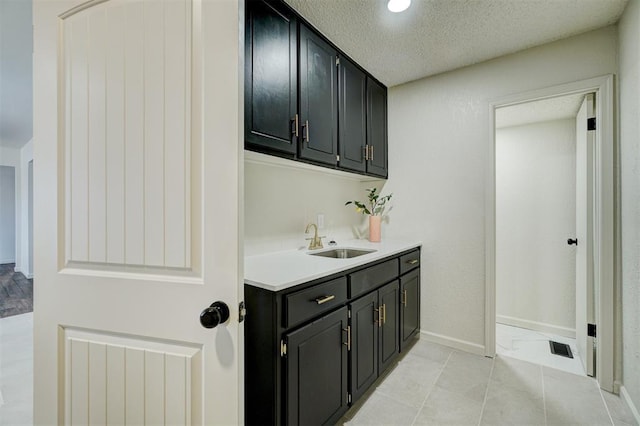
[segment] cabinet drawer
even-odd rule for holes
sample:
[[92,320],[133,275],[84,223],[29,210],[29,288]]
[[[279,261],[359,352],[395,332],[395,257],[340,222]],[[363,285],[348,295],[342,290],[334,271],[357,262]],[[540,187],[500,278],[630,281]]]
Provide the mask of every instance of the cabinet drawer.
[[396,258],[356,272],[349,275],[349,297],[353,298],[390,281],[398,277],[398,259]]
[[345,276],[340,278],[323,283],[314,286],[285,296],[285,304],[284,327],[287,328],[302,322],[343,303],[347,300],[347,280]]
[[400,273],[401,275],[411,270],[420,266],[420,250],[415,250],[411,252],[400,257]]

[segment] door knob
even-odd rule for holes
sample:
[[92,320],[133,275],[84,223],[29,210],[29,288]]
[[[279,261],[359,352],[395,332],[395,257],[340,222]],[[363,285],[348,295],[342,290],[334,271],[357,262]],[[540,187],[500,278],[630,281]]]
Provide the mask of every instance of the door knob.
[[576,245],[576,246],[578,245],[578,241],[576,237],[576,239],[572,239],[570,237],[567,241],[567,244],[570,245]]
[[229,317],[229,309],[225,302],[217,301],[213,303],[208,308],[204,309],[200,315],[200,321],[202,326],[206,328],[213,328],[222,323],[226,322]]

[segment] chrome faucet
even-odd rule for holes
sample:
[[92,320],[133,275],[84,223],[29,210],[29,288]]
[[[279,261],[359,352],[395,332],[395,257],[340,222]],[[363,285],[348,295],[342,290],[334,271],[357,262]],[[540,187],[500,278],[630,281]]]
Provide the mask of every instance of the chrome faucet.
[[314,223],[309,223],[306,228],[305,230],[305,234],[308,234],[311,227],[313,226],[314,228],[314,237],[312,238],[306,238],[307,240],[311,240],[310,244],[309,245],[309,250],[314,250],[323,248],[323,244],[322,243],[321,238],[324,238],[324,236],[318,236],[318,228],[316,224]]

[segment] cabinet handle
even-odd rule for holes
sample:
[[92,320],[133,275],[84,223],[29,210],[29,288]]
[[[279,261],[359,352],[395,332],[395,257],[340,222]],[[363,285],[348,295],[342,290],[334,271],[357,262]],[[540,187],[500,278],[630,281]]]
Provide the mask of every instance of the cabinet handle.
[[298,132],[299,124],[299,118],[298,114],[295,114],[294,120],[294,131],[292,132],[295,137],[297,138],[299,135],[299,130]]
[[309,142],[309,122],[310,121],[306,120],[302,127],[304,129],[303,136],[304,141]]
[[365,161],[368,161],[369,159],[369,146],[367,145],[365,145]]
[[407,264],[414,265],[418,263],[418,259],[411,259],[406,262]]
[[372,145],[369,150],[370,154],[370,160],[373,161],[374,159],[374,146]]
[[330,295],[326,296],[323,296],[315,299],[315,302],[319,305],[321,305],[335,298],[335,295]]
[[350,351],[351,349],[351,327],[349,326],[348,325],[346,329],[341,329],[346,332],[347,332],[347,342],[341,342],[344,343],[342,344],[347,346],[347,350]]
[[381,308],[382,308],[383,317],[382,319],[382,323],[385,324],[386,324],[386,304],[383,304]]
[[[382,316],[381,318],[382,312],[382,306],[378,306],[380,307],[377,309],[374,308],[374,312],[375,312],[378,314],[374,316],[374,323],[378,324],[378,328],[382,326]],[[376,317],[377,315],[377,319],[376,321]]]
[[402,303],[406,308],[407,304],[407,289],[403,290],[402,301]]

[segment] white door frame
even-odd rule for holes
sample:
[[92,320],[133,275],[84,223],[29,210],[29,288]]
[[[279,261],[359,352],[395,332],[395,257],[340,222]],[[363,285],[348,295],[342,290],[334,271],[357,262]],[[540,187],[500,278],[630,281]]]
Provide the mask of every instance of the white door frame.
[[619,370],[616,366],[614,333],[615,315],[615,291],[620,277],[615,256],[619,246],[620,240],[617,227],[618,181],[616,174],[618,162],[615,146],[616,127],[614,120],[614,76],[610,74],[604,76],[507,96],[489,102],[490,134],[490,143],[487,158],[486,196],[485,217],[486,262],[485,275],[485,355],[491,357],[495,356],[496,335],[496,219],[495,118],[497,108],[566,95],[596,92],[596,113],[597,127],[595,153],[596,168],[595,173],[594,255],[595,259],[594,272],[595,285],[599,292],[596,296],[598,355],[596,361],[596,378],[601,388],[610,392],[617,392],[618,388],[615,375]]

